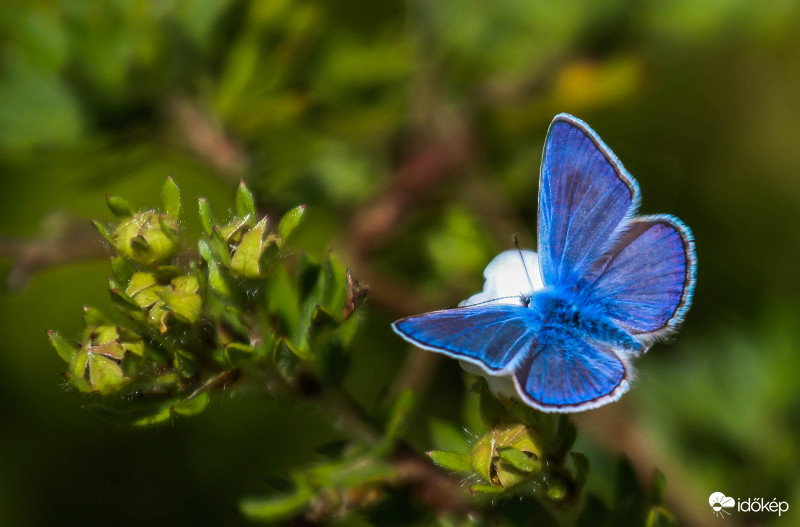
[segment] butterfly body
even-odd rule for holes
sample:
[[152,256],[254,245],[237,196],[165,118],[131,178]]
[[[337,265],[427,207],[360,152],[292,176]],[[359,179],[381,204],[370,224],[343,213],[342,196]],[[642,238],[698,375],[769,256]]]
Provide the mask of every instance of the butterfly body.
[[639,201],[639,186],[604,143],[584,122],[562,113],[551,123],[542,163],[539,193],[538,254],[519,250],[519,265],[512,269],[506,252],[487,268],[487,286],[494,288],[476,296],[489,296],[480,303],[408,317],[394,322],[394,331],[416,346],[476,365],[489,376],[510,377],[519,398],[534,407],[547,412],[572,412],[594,408],[618,399],[629,388],[632,375],[631,359],[644,353],[654,341],[674,331],[688,309],[694,289],[696,262],[692,233],[681,221],[669,215],[635,216]]
[[635,353],[643,351],[643,344],[616,324],[605,312],[592,304],[584,301],[577,293],[569,291],[543,290],[535,295],[532,302],[542,314],[543,321],[541,330],[555,330],[571,332],[587,340],[599,342]]

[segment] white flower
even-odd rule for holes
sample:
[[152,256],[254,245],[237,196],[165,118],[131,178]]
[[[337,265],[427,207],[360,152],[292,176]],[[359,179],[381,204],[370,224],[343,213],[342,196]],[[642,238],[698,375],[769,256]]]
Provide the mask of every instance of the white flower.
[[458,305],[462,307],[478,304],[502,304],[521,305],[521,298],[525,296],[529,297],[536,291],[544,287],[541,277],[537,252],[526,250],[509,250],[501,253],[490,262],[484,271],[485,281],[483,291],[472,296]]
[[[534,292],[544,287],[541,277],[537,252],[526,250],[509,250],[501,253],[490,262],[484,271],[485,283],[482,291],[461,302],[459,306],[463,307],[479,304],[483,305],[504,304],[524,306],[523,299],[531,297]],[[460,361],[461,367],[467,372],[481,376],[486,379],[490,389],[494,394],[512,398],[519,399],[516,390],[513,379],[510,375],[502,376],[492,375],[475,365],[464,361]]]

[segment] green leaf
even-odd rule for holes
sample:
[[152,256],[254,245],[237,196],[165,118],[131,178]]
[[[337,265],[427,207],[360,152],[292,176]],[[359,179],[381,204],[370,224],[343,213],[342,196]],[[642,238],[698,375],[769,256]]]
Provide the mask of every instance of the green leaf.
[[194,293],[198,291],[199,287],[199,283],[198,278],[194,275],[189,274],[189,275],[176,276],[171,281],[172,288],[176,291]]
[[497,453],[500,458],[511,465],[515,468],[524,472],[531,472],[541,467],[541,463],[537,463],[524,453],[512,447],[502,447],[497,450]]
[[86,326],[99,326],[108,324],[108,320],[106,316],[99,310],[95,308],[88,306],[83,306],[83,318]]
[[133,210],[130,204],[125,199],[112,196],[106,196],[107,205],[113,214],[119,218],[127,218],[133,216]]
[[297,288],[293,279],[289,274],[285,266],[276,266],[275,270],[268,275],[266,286],[266,298],[268,302],[268,311],[273,315],[275,332],[280,336],[295,335],[300,321],[300,316],[298,308],[299,302]]
[[193,325],[198,319],[201,313],[202,305],[202,298],[196,293],[180,291],[167,292],[160,295],[169,309],[182,321]]
[[375,458],[374,454],[363,457],[357,457],[335,462],[315,468],[314,474],[330,480],[331,486],[351,488],[373,483],[384,482],[388,479],[396,477],[396,471],[385,463]]
[[206,199],[201,197],[198,201],[199,216],[202,228],[207,236],[211,236],[214,227],[218,226],[218,222],[212,211],[208,202]]
[[210,261],[208,264],[208,283],[212,291],[222,297],[228,299],[233,298],[236,290],[233,280],[226,268],[219,265],[214,261]]
[[118,255],[114,255],[110,257],[111,263],[112,274],[118,283],[123,284],[127,284],[131,278],[135,271],[135,269],[128,259]]
[[93,353],[89,355],[88,363],[89,373],[89,381],[94,390],[104,395],[110,394],[116,392],[125,384],[127,380],[124,376],[120,364],[116,361],[102,355]]
[[220,231],[218,227],[213,227],[211,236],[209,238],[209,246],[216,260],[226,267],[230,267],[231,263],[231,258],[227,243]]
[[548,482],[548,487],[546,493],[547,499],[557,502],[563,500],[567,496],[568,492],[568,488],[565,482],[557,478],[554,478]]
[[619,459],[616,468],[616,478],[615,482],[613,515],[620,518],[633,517],[639,514],[644,514],[644,505],[646,501],[645,491],[642,487],[635,470],[628,458],[623,457]]
[[263,247],[264,237],[266,229],[266,217],[260,221],[251,229],[245,233],[240,244],[236,249],[230,264],[231,269],[235,274],[245,278],[257,278],[261,276],[261,272],[259,262]]
[[409,415],[412,411],[415,405],[416,397],[411,389],[404,389],[397,397],[392,406],[383,441],[387,442],[387,448],[397,438],[405,427],[408,421]]
[[225,354],[228,361],[231,366],[234,367],[253,360],[255,356],[255,349],[250,345],[234,342],[226,345],[225,348]]
[[201,392],[193,397],[176,402],[170,407],[171,412],[178,415],[189,416],[196,415],[202,412],[207,406],[209,402],[209,396],[207,392]]
[[[135,378],[138,374],[141,368],[142,362],[142,356],[134,353],[125,353],[125,354],[120,365],[124,376],[131,379]],[[142,354],[143,356],[143,349]]]
[[178,219],[180,215],[181,202],[180,195],[180,189],[171,176],[168,176],[162,188],[162,200],[165,213],[175,219]]
[[162,232],[171,243],[175,244],[180,244],[180,239],[178,230],[170,224],[167,220],[167,216],[159,213],[158,218],[159,226]]
[[291,379],[293,374],[294,370],[300,361],[297,353],[293,351],[291,345],[283,338],[281,338],[276,345],[275,351],[273,357],[276,367],[281,375],[287,379]]
[[441,419],[431,418],[429,422],[430,432],[432,443],[439,449],[458,452],[468,452],[471,447],[465,431],[452,423]]
[[309,330],[312,336],[317,333],[324,333],[336,328],[340,324],[333,314],[324,307],[317,305],[312,312],[311,323]]
[[141,308],[132,298],[116,287],[112,287],[109,291],[113,304],[134,320],[140,322],[145,321],[145,315]]
[[73,372],[64,372],[63,375],[66,378],[73,388],[77,389],[80,393],[90,393],[93,391],[91,385],[82,376],[74,374]]
[[668,527],[677,525],[677,521],[671,513],[662,506],[654,506],[649,510],[645,524],[645,527]]
[[210,246],[208,241],[201,238],[198,242],[198,252],[200,256],[205,262],[210,264],[217,262],[216,257]]
[[217,227],[222,238],[229,244],[235,244],[240,242],[242,234],[254,225],[254,217],[249,215],[246,216],[241,218],[237,216],[232,221],[225,225]]
[[575,474],[574,478],[575,490],[579,493],[583,488],[587,479],[586,477],[590,466],[588,457],[582,453],[576,452],[569,452],[575,467]]
[[259,265],[262,275],[266,275],[271,271],[272,265],[279,253],[279,248],[277,242],[277,237],[273,234],[268,234],[264,240],[262,252],[259,261]]
[[496,494],[501,492],[504,490],[502,487],[498,487],[490,485],[482,484],[475,484],[470,487],[469,490],[472,493],[482,492],[483,493]]
[[[147,272],[135,272],[130,278],[130,280],[126,289],[126,294],[131,297],[133,297],[142,291],[156,285],[157,283],[156,279],[153,273]],[[116,286],[116,284],[111,284],[112,288]]]
[[174,353],[173,365],[175,369],[182,377],[187,378],[194,376],[198,372],[196,359],[193,355],[183,350],[176,350]]
[[218,227],[220,236],[229,245],[236,245],[242,241],[243,234],[249,230],[255,222],[253,216],[246,216],[242,218],[236,216],[228,223]]
[[107,229],[105,225],[95,220],[91,220],[92,225],[96,228],[101,235],[114,247],[114,241],[113,237]]
[[143,410],[131,411],[123,411],[102,405],[98,404],[91,404],[84,407],[88,411],[101,420],[110,424],[125,426],[142,427],[150,426],[167,421],[171,417],[169,405],[160,404]]
[[152,272],[158,282],[163,283],[170,281],[184,273],[184,270],[177,266],[173,265],[159,265],[152,269]]
[[111,295],[111,299],[115,305],[127,313],[129,310],[138,311],[142,310],[133,298],[120,288],[119,284],[113,279],[109,278],[108,282],[109,292]]
[[462,472],[472,472],[473,470],[471,462],[471,458],[469,454],[463,454],[454,452],[440,451],[430,451],[427,454],[436,464],[447,470]]
[[328,311],[337,315],[344,312],[348,292],[347,289],[347,270],[333,254],[332,252],[328,252],[322,271],[322,293],[319,303],[327,308]]
[[131,248],[144,260],[148,258],[150,254],[150,246],[146,238],[141,234],[140,234],[130,239],[129,243]]
[[253,194],[248,189],[243,180],[241,180],[236,193],[235,203],[237,215],[241,217],[250,217],[252,222],[256,216],[256,213]]
[[285,242],[300,223],[304,215],[305,211],[306,205],[300,205],[287,212],[280,220],[277,231],[282,244]]
[[249,498],[241,501],[239,507],[242,514],[253,520],[268,521],[272,522],[290,518],[297,515],[307,509],[314,495],[312,487],[304,482],[296,483],[296,487],[292,493],[263,498]]
[[186,416],[195,415],[203,410],[210,400],[207,393],[202,392],[195,397],[187,400],[183,398],[175,398],[164,400],[160,400],[154,403],[146,403],[138,408],[122,410],[107,406],[95,404],[84,407],[98,418],[111,424],[124,426],[143,427],[151,426],[166,422],[175,415],[182,415]]
[[59,335],[56,331],[48,330],[47,333],[49,337],[51,344],[59,355],[65,362],[69,363],[75,356],[77,354],[78,348]]

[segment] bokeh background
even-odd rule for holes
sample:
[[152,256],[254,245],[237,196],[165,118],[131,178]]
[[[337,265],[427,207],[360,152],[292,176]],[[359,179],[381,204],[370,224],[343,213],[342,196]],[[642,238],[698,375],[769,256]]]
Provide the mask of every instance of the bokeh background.
[[[427,2],[423,0],[107,1],[5,2],[0,6],[0,265],[6,285],[0,293],[0,517],[5,525],[241,524],[235,504],[242,495],[267,492],[262,479],[306,460],[314,448],[336,435],[316,409],[283,405],[253,393],[217,397],[205,414],[160,428],[131,431],[100,423],[80,407],[90,400],[68,390],[60,376],[63,365],[47,342],[46,328],[77,337],[81,333],[81,305],[108,306],[105,251],[87,220],[111,220],[103,197],[121,195],[140,206],[157,206],[162,179],[171,174],[183,189],[186,233],[199,231],[193,203],[205,195],[219,212],[231,206],[238,179],[246,179],[266,213],[279,214],[302,202],[309,207],[301,244],[311,252],[332,249],[371,289],[346,386],[369,409],[402,375],[415,375],[422,403],[407,439],[421,449],[429,447],[429,418],[458,421],[465,384],[456,363],[420,358],[389,331],[388,322],[402,315],[453,305],[481,287],[483,266],[517,234],[525,246],[535,247],[537,174],[545,131],[554,114],[567,111],[589,122],[641,183],[644,213],[670,212],[682,218],[695,232],[699,263],[696,299],[678,338],[655,347],[640,361],[637,385],[621,402],[579,417],[579,448],[592,457],[591,488],[606,496],[616,456],[624,452],[645,480],[657,466],[666,475],[670,508],[687,524],[712,525],[709,493],[789,501],[789,515],[734,513],[726,525],[797,524],[800,510],[800,121],[800,2],[735,0],[646,2],[632,0],[552,2],[521,0]],[[406,516],[353,518],[358,525],[426,523],[410,503]]]

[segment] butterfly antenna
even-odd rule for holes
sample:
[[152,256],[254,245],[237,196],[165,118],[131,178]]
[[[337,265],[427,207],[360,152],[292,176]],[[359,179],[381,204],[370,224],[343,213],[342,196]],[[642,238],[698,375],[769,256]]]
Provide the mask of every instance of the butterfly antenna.
[[530,286],[530,291],[534,291],[534,287],[524,258],[517,237],[514,233],[513,238],[514,244],[519,254],[524,270]]
[[520,298],[517,296],[507,296],[503,297],[493,298],[492,299],[465,305],[459,307],[472,307],[490,303],[495,302],[499,300],[516,299]]

